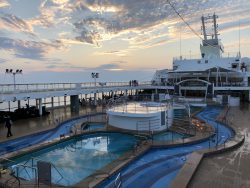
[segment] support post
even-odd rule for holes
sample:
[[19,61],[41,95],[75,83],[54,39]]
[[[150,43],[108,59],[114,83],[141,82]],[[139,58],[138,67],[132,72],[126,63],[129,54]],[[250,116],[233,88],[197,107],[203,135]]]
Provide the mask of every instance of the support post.
[[39,115],[42,116],[42,98],[40,98],[39,101]]
[[79,112],[79,96],[77,95],[73,95],[71,96],[70,97],[70,104],[71,112]]
[[94,93],[94,105],[97,105],[97,93]]
[[155,94],[158,94],[158,89],[155,89]]
[[55,98],[51,97],[51,104],[52,110],[54,107],[54,99]]
[[67,99],[66,101],[67,97],[68,96],[64,96],[64,107],[66,107],[67,103],[66,104]]
[[21,101],[19,100],[17,101],[18,105],[18,109],[22,108],[21,107]]
[[151,101],[154,102],[154,98],[155,94],[153,92],[151,95]]

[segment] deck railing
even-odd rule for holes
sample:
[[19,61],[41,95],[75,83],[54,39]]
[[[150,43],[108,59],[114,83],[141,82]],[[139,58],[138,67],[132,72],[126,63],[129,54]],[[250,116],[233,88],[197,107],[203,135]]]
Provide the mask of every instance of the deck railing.
[[170,108],[171,103],[159,103],[155,105],[151,102],[145,102],[141,103],[137,102],[126,102],[120,105],[115,105],[109,108],[108,110],[116,112],[129,113],[136,113],[134,114],[141,113],[151,113],[156,112],[165,111]]
[[[34,92],[49,91],[68,90],[72,90],[79,89],[77,90],[84,89],[102,88],[117,87],[137,87],[132,85],[127,82],[97,82],[99,83],[91,82],[86,82],[82,83],[41,83],[21,84],[0,84],[0,93],[4,93],[23,92]],[[151,81],[147,81],[143,82],[140,82],[137,86],[147,85],[151,85]]]

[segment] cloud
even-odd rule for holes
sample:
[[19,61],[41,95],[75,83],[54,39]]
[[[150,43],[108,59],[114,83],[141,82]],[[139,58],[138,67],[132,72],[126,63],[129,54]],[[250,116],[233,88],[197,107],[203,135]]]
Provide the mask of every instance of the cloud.
[[5,0],[0,0],[0,8],[2,8],[10,6],[10,4]]
[[[176,27],[182,25],[186,27],[169,5],[166,0],[146,0],[142,1],[126,0],[109,0],[103,1],[87,0],[87,1],[76,4],[77,8],[74,9],[74,16],[71,17],[74,22],[75,32],[79,35],[75,37],[75,39],[84,43],[101,45],[102,42],[117,37],[121,36],[128,39],[127,41],[132,45],[136,44],[143,48],[147,47],[151,47],[164,44],[176,38]],[[249,11],[250,13],[250,2],[247,0],[202,0],[198,1],[180,0],[174,0],[176,1],[171,1],[178,11],[199,34],[200,32],[200,16],[203,14],[218,12],[223,19],[231,22],[230,18],[233,16],[246,15],[245,17],[250,18]],[[196,36],[189,31],[189,38]],[[235,23],[229,27],[231,28],[235,28]],[[243,3],[245,8],[242,12],[242,7]],[[144,42],[146,46],[142,46]]]
[[90,29],[90,31],[85,28],[82,28],[80,34],[80,36],[77,36],[75,39],[78,41],[85,42],[90,44],[94,44],[98,46],[99,45],[98,41],[100,41],[102,39],[100,34],[96,31],[92,30],[92,32]]
[[[145,0],[141,1],[131,0],[87,0],[83,1],[79,0],[41,0],[33,6],[37,6],[37,8],[31,7],[36,10],[36,14],[23,13],[23,10],[13,12],[9,4],[7,0],[0,0],[1,15],[0,20],[0,28],[2,28],[17,32],[23,32],[36,35],[32,41],[19,40],[10,38],[11,33],[4,37],[0,34],[4,41],[0,41],[0,48],[11,51],[16,57],[42,60],[46,60],[46,56],[50,51],[62,49],[65,44],[72,45],[86,44],[101,47],[106,41],[113,40],[122,43],[121,47],[108,48],[112,50],[103,50],[100,48],[92,55],[119,56],[126,56],[134,50],[156,47],[179,40],[179,36],[180,26],[182,26],[182,40],[196,37],[190,32],[168,4],[166,0]],[[237,29],[238,25],[237,19],[242,19],[242,28],[249,28],[250,10],[250,0],[199,0],[195,1],[185,0],[170,0],[172,3],[189,24],[200,34],[200,15],[215,12],[219,14],[220,18],[218,21],[221,32],[229,32]],[[16,1],[11,1],[11,7]],[[18,33],[16,37],[20,38],[20,34]]]
[[56,26],[59,24],[68,24],[69,17],[68,17],[72,11],[70,0],[43,0],[39,7],[40,15],[36,17],[29,20],[29,23],[32,25],[37,26],[41,26],[47,28],[51,27]]
[[[40,15],[31,19],[23,21],[12,15],[7,16],[4,21],[8,23],[10,27],[22,30],[28,32],[32,31],[35,26],[62,28],[71,28],[70,37],[61,39],[70,44],[77,44],[81,43],[101,46],[104,41],[116,38],[121,38],[127,40],[131,48],[147,48],[165,44],[173,41],[176,37],[176,28],[180,25],[185,25],[178,17],[169,5],[166,0],[146,0],[142,1],[126,0],[107,0],[103,1],[91,0],[82,1],[78,0],[42,0],[39,9]],[[170,0],[176,8],[198,33],[200,33],[200,15],[210,13],[219,12],[221,17],[225,17],[223,23],[229,22],[231,17],[236,15],[241,16],[245,15],[246,18],[250,18],[249,11],[250,13],[250,2],[247,0],[200,0],[196,1],[184,0]],[[227,30],[234,28],[235,24],[231,24]],[[189,31],[189,37],[195,37]],[[1,0],[5,5],[8,1]],[[226,31],[223,27],[221,31]],[[68,30],[63,32],[70,32]]]
[[105,64],[103,64],[99,66],[94,68],[89,68],[91,69],[99,71],[121,71],[125,69],[123,68],[122,64],[126,64],[128,62],[124,61],[112,61],[112,62]]
[[54,69],[58,69],[67,71],[71,70],[76,71],[110,71],[119,70],[123,70],[120,64],[120,63],[124,63],[122,62],[116,61],[116,62],[104,64],[100,65],[101,66],[94,67],[78,66],[72,65],[68,63],[63,63],[59,64],[55,63],[48,63],[50,64],[45,67],[47,68]]
[[29,34],[33,36],[35,36],[34,32],[33,34],[33,29],[31,25],[27,22],[20,18],[12,14],[5,14],[0,17],[0,28],[3,28],[13,30],[17,32],[24,32]]
[[93,67],[88,67],[84,66],[74,65],[70,63],[56,61],[52,61],[47,63],[46,68],[55,71],[67,72],[70,71],[82,71],[86,72],[99,71],[101,72],[106,71],[120,71],[124,70],[124,68],[123,66],[128,62],[124,61],[112,61],[109,63],[108,63]]
[[128,55],[128,51],[126,50],[112,50],[110,51],[104,51],[98,52],[94,52],[93,55],[110,55],[123,56],[127,56]]
[[59,41],[54,41],[50,43],[46,42],[27,41],[15,39],[13,39],[6,37],[0,37],[0,49],[4,50],[11,51],[15,57],[20,58],[24,58],[36,60],[49,60],[45,57],[50,51],[63,48],[63,44]]
[[0,58],[0,64],[3,63],[7,62],[7,60],[5,59]]

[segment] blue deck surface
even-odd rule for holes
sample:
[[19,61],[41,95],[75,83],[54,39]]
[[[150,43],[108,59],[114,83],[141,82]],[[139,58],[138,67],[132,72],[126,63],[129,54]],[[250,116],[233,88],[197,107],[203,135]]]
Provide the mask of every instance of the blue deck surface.
[[[174,148],[162,149],[152,149],[131,164],[120,172],[122,176],[122,187],[128,188],[133,187],[139,187],[148,188],[146,187],[157,188],[168,187],[181,168],[184,164],[189,154],[194,151],[204,149],[210,146],[215,147],[217,143],[217,137],[218,139],[218,145],[222,144],[228,139],[234,136],[233,130],[215,121],[216,117],[218,116],[222,109],[219,107],[207,107],[201,112],[196,116],[205,121],[206,121],[216,129],[218,128],[218,137],[216,134],[212,139],[197,143],[184,146],[179,146]],[[114,182],[116,175],[115,175],[98,187],[110,188],[114,186]]]
[[[70,134],[71,127],[77,123],[82,121],[83,119],[87,117],[87,115],[84,115],[64,122],[60,124],[55,128],[37,133],[29,135],[14,139],[6,141],[0,143],[0,155],[2,155],[10,152],[17,151],[24,148],[47,141],[49,141],[59,137],[63,134],[66,135]],[[94,125],[98,128],[101,126]],[[97,114],[94,115],[100,115],[101,113]]]

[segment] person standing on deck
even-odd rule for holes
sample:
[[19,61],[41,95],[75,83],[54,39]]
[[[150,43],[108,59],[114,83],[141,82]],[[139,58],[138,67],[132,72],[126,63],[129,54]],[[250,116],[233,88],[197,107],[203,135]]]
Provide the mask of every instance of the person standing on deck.
[[9,116],[5,118],[5,127],[8,129],[7,133],[7,137],[13,136],[11,132],[12,121],[11,120]]

